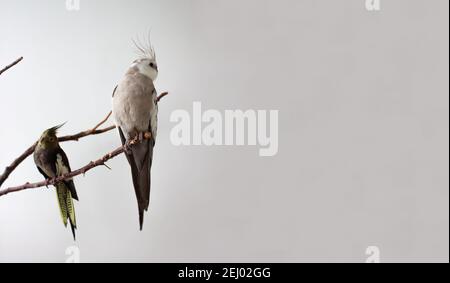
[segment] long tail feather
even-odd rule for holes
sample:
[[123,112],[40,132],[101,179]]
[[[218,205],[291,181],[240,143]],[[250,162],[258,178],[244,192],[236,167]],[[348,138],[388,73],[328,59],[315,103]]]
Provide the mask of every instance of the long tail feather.
[[77,227],[76,222],[75,210],[71,193],[67,188],[67,199],[66,199],[68,215],[74,240],[76,240],[75,231]]
[[71,220],[70,223],[70,224],[73,237],[74,241],[76,241],[76,232],[75,234],[76,227],[72,222]]
[[144,215],[144,209],[143,211],[140,207],[139,210],[139,217],[140,231],[144,230],[143,229]]
[[76,223],[75,210],[71,193],[70,191],[64,183],[60,183],[56,185],[57,196],[60,212],[63,222],[66,228],[68,223],[70,223],[71,228],[74,239],[76,241],[75,231],[77,227]]
[[[151,178],[151,174],[150,172],[152,164],[153,154],[153,143],[147,140],[135,145],[131,149],[130,154],[125,154],[131,168],[133,183],[138,205],[139,215],[139,220],[140,230],[142,231],[143,227],[144,217],[144,212],[148,211],[150,199]],[[121,129],[119,127],[119,132],[121,137],[122,143],[125,144],[126,140]]]
[[68,215],[67,207],[66,203],[67,195],[67,190],[63,184],[57,184],[56,187],[56,189],[58,204],[60,212],[61,218],[65,227],[67,227],[68,221],[67,223]]

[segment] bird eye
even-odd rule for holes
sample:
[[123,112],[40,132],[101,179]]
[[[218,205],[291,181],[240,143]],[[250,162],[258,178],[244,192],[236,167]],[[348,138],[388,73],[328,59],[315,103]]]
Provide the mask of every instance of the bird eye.
[[152,63],[150,63],[150,67],[152,67],[153,69],[154,65],[153,63]]

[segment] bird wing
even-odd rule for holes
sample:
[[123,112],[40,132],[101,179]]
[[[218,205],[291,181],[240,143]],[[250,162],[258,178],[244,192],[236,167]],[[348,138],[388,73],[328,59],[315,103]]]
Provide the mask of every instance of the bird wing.
[[[64,151],[60,148],[57,151],[56,157],[56,162],[57,174],[58,176],[70,173],[71,172],[71,168],[67,156]],[[78,201],[79,200],[74,183],[73,179],[69,179],[62,182],[67,186],[67,188],[70,190],[72,198]]]
[[49,177],[39,166],[36,166],[39,172],[43,175],[45,179],[50,179],[50,175]]
[[46,179],[53,178],[57,176],[56,161],[56,155],[54,150],[36,150],[34,154],[34,157],[35,163],[39,171]]
[[152,106],[150,110],[151,115],[150,122],[150,131],[152,134],[153,143],[155,144],[156,140],[158,124],[158,101],[157,103],[158,95],[156,90],[153,86],[152,95]]

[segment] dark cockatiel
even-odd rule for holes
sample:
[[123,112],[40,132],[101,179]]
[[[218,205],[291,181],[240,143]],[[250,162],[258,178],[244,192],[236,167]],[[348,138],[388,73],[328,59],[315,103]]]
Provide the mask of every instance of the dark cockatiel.
[[[40,173],[47,179],[51,179],[71,172],[71,171],[68,159],[65,153],[59,145],[58,139],[56,135],[58,129],[62,127],[62,125],[47,129],[43,134],[42,133],[34,152],[34,160]],[[67,227],[69,221],[74,239],[75,240],[76,221],[74,204],[72,199],[78,200],[78,198],[74,183],[72,179],[55,184],[57,194],[57,198],[63,223]]]

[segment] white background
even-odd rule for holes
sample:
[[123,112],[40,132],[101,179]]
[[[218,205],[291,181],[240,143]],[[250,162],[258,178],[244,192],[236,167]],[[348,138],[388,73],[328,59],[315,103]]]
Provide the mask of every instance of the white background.
[[[0,165],[2,169],[34,142],[46,128],[68,121],[61,134],[70,134],[93,127],[110,109],[112,90],[136,56],[130,39],[145,35],[150,28],[160,70],[156,89],[172,93],[160,103],[159,134],[152,173],[153,181],[150,212],[146,215],[144,231],[139,233],[137,207],[128,166],[123,155],[107,163],[114,171],[101,167],[75,180],[80,200],[76,205],[79,230],[77,234],[82,261],[192,261],[365,262],[367,246],[379,246],[383,262],[449,261],[448,107],[448,0],[382,1],[380,12],[367,12],[364,0],[281,0],[226,0],[153,1],[81,0],[81,11],[66,11],[65,0],[15,1],[0,0],[0,66],[6,65],[20,56],[25,60],[0,77]],[[191,110],[193,101],[201,101],[205,109],[272,109],[280,111],[280,151],[274,158],[260,158],[256,147],[175,147],[170,144],[170,114],[177,109]],[[40,189],[0,197],[0,261],[65,261],[65,249],[74,244],[70,232],[60,221],[54,189]],[[78,168],[118,146],[120,141],[116,131],[74,143],[63,143],[73,168]],[[29,158],[8,180],[4,187],[42,179]]]

